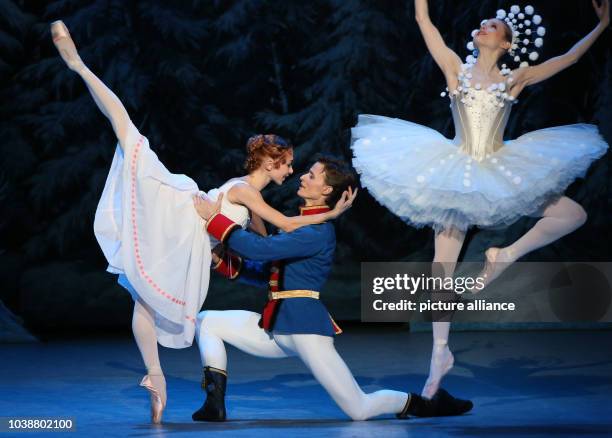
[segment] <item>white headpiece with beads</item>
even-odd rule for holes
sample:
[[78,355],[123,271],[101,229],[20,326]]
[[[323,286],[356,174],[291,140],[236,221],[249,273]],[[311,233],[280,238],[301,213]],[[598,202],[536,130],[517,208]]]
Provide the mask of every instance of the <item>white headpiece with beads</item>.
[[[538,49],[543,46],[543,38],[546,32],[546,28],[540,25],[542,21],[541,16],[536,14],[533,6],[529,5],[525,7],[523,13],[518,5],[513,5],[508,13],[502,9],[497,10],[496,18],[505,21],[512,31],[512,38],[511,47],[509,53],[515,62],[521,67],[528,66],[530,61],[536,61],[539,57]],[[475,63],[477,54],[473,41],[470,41],[467,46],[468,50],[472,50],[473,54],[466,57],[467,63]],[[479,29],[472,31],[472,38],[474,38]]]

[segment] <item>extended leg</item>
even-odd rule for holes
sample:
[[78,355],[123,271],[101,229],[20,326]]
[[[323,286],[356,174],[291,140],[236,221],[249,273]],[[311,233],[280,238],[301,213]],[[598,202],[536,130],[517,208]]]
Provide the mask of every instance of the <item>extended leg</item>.
[[334,347],[332,337],[310,334],[279,335],[275,334],[275,338],[279,344],[296,351],[298,355],[342,410],[353,420],[363,420],[383,414],[399,414],[405,406],[408,398],[408,393],[389,390],[382,390],[367,394],[362,391],[349,369]]
[[76,47],[64,23],[59,20],[51,24],[51,30],[54,43],[63,59],[71,70],[80,75],[85,82],[94,100],[101,111],[110,121],[117,137],[122,145],[125,141],[131,121],[125,108],[115,94],[107,87],[103,83],[98,77],[91,72],[83,62],[78,54]]

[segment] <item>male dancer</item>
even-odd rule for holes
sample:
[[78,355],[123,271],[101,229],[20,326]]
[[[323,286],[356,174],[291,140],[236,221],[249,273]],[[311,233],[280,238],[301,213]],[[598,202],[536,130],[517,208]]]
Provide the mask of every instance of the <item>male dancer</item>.
[[[228,254],[220,260],[215,269],[231,279],[246,275],[256,279],[263,262],[274,262],[269,269],[269,298],[262,315],[247,311],[203,311],[197,317],[198,343],[204,368],[203,388],[207,394],[203,406],[191,416],[196,421],[223,421],[226,417],[224,400],[227,375],[227,362],[224,341],[241,350],[261,357],[274,358],[298,356],[344,412],[353,420],[363,420],[383,414],[394,414],[398,417],[460,415],[472,409],[472,402],[456,399],[441,388],[432,399],[391,390],[382,390],[367,394],[361,390],[347,366],[333,346],[334,336],[341,332],[319,299],[319,293],[330,272],[335,248],[335,234],[333,224],[326,223],[302,227],[294,232],[265,237],[241,230],[239,226],[217,212],[221,204],[195,198],[196,208],[205,221],[208,233],[248,260],[243,260],[237,255]],[[298,194],[305,202],[300,214],[314,214],[328,210],[342,195],[354,200],[351,187],[355,179],[344,163],[329,158],[320,158],[302,178]]]

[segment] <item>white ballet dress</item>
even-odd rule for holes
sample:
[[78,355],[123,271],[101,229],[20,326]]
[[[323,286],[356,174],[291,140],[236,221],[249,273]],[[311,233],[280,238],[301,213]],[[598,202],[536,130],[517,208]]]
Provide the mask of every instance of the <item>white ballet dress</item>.
[[511,73],[503,81],[484,88],[479,84],[472,83],[471,64],[464,64],[460,75],[458,88],[449,94],[456,135],[452,141],[433,129],[404,120],[374,115],[360,115],[357,124],[352,130],[353,165],[361,176],[361,183],[383,205],[407,223],[416,227],[430,226],[437,230],[455,227],[465,232],[470,226],[497,227],[510,224],[523,216],[536,214],[546,204],[560,195],[576,178],[584,176],[591,163],[605,154],[608,146],[593,124],[574,124],[543,129],[530,132],[510,141],[503,141],[503,134],[515,99],[506,92],[511,79]]
[[[107,271],[119,275],[119,283],[129,291],[135,300],[141,299],[154,310],[157,339],[161,345],[172,348],[185,348],[192,344],[195,332],[196,315],[200,311],[207,294],[210,276],[211,248],[210,239],[204,228],[205,224],[195,210],[192,197],[196,194],[201,194],[195,182],[187,176],[170,173],[150,148],[148,140],[130,123],[127,136],[117,147],[100,201],[95,214],[94,231],[99,244],[109,264]],[[248,224],[249,212],[245,207],[232,204],[224,196],[222,212],[245,228]],[[220,188],[208,193],[214,200],[219,192],[225,192],[243,180],[235,179],[229,181]]]

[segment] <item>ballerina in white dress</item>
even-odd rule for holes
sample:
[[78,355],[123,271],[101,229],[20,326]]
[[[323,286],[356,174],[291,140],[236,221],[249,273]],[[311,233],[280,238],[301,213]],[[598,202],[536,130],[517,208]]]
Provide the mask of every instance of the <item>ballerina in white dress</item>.
[[[435,262],[440,262],[446,277],[453,274],[468,226],[491,227],[510,224],[525,215],[542,217],[525,235],[507,247],[487,249],[485,269],[481,274],[485,285],[494,280],[508,265],[524,255],[556,240],[580,227],[586,221],[586,213],[581,206],[562,194],[568,185],[578,177],[583,177],[591,163],[605,154],[608,146],[594,125],[578,124],[537,130],[510,141],[503,141],[503,134],[512,106],[523,89],[546,79],[577,62],[609,25],[609,0],[593,4],[600,23],[566,53],[535,66],[529,66],[525,59],[535,61],[546,31],[533,7],[512,6],[509,13],[498,9],[496,18],[481,21],[480,29],[473,30],[468,49],[478,51],[467,57],[465,64],[444,42],[439,31],[429,19],[427,0],[415,0],[416,19],[429,51],[445,76],[456,136],[452,141],[430,128],[403,120],[371,115],[360,115],[358,125],[352,129],[353,164],[361,175],[361,182],[377,200],[409,224],[417,227],[430,226],[435,230]],[[453,367],[453,356],[448,347],[450,322],[433,322],[433,347],[429,376],[421,393],[428,397],[435,393],[444,375]],[[513,70],[497,63],[508,52],[520,66]]]
[[[148,141],[132,123],[126,110],[115,94],[102,83],[83,63],[64,23],[58,20],[51,25],[53,41],[68,67],[82,77],[98,107],[111,122],[119,142],[95,216],[94,229],[96,237],[109,264],[108,271],[119,275],[119,283],[131,293],[135,303],[132,324],[133,333],[147,370],[141,383],[151,394],[151,420],[159,424],[166,402],[166,382],[160,364],[157,344],[172,348],[185,348],[192,344],[195,332],[196,316],[201,309],[207,294],[211,260],[211,240],[204,230],[204,223],[194,208],[193,195],[202,195],[194,181],[187,176],[170,173],[150,148]],[[354,198],[352,194],[344,193],[332,211],[316,215],[287,217],[265,203],[260,192],[270,182],[281,184],[292,172],[293,151],[291,145],[277,135],[252,136],[247,145],[246,177],[231,179],[219,188],[209,192],[208,196],[214,199],[222,192],[222,212],[243,227],[249,226],[255,231],[265,235],[264,219],[285,231],[335,218],[350,206]]]

